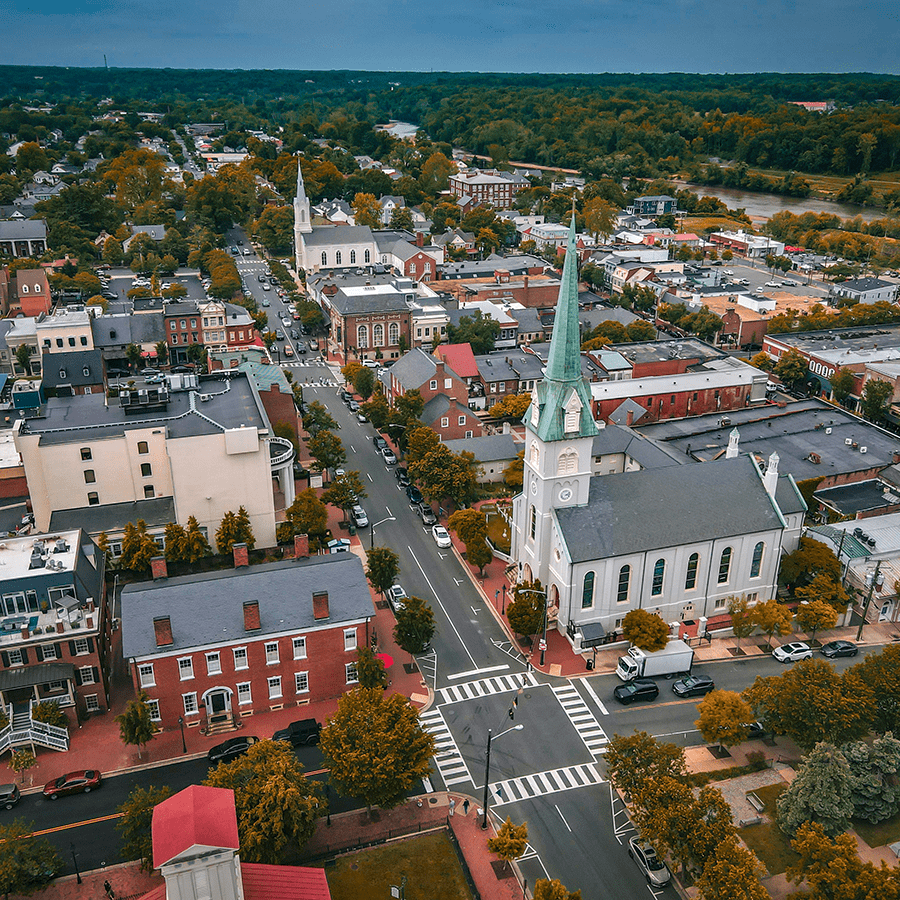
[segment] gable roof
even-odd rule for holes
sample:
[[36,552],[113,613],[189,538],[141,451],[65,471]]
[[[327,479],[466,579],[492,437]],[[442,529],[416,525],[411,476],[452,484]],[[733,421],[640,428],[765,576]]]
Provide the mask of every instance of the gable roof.
[[421,416],[423,422],[428,423],[447,415],[450,410],[455,407],[457,411],[455,415],[464,415],[468,418],[480,424],[481,420],[465,405],[453,398],[443,394],[438,394],[425,404]]
[[524,444],[515,441],[512,433],[479,436],[477,437],[446,441],[445,445],[454,453],[465,451],[473,453],[477,462],[481,463],[515,459],[520,451],[524,449]]
[[55,388],[63,386],[81,387],[91,385],[102,384],[103,380],[102,354],[98,349],[68,352],[45,353],[43,358],[42,381],[45,386]]
[[340,245],[345,246],[355,245],[370,246],[374,243],[373,233],[369,226],[337,226],[317,226],[311,232],[302,235],[303,242],[307,247]]
[[244,900],[330,900],[331,896],[324,869],[311,867],[287,866],[245,863],[241,861],[241,876]]
[[470,344],[465,342],[457,344],[440,344],[435,351],[435,355],[444,360],[447,366],[464,379],[478,377],[478,366]]
[[390,374],[405,390],[412,390],[420,388],[422,384],[431,379],[436,371],[438,360],[420,348],[414,348],[408,352],[391,367]]
[[158,804],[153,811],[152,819],[153,867],[157,869],[194,848],[239,849],[237,822],[233,790],[197,785],[192,785]]

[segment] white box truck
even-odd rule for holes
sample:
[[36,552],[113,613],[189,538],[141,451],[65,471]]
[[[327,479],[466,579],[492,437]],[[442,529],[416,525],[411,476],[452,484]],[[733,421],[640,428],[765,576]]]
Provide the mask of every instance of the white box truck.
[[622,681],[627,682],[639,677],[653,677],[662,676],[671,677],[677,674],[689,672],[693,661],[694,650],[681,639],[673,639],[663,649],[653,652],[646,652],[636,647],[630,647],[626,656],[620,657],[616,669],[616,674]]

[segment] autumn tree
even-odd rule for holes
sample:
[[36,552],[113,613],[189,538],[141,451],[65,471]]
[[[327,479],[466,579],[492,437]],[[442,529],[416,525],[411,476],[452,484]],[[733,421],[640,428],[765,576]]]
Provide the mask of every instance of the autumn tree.
[[829,379],[832,389],[832,396],[835,401],[843,405],[847,399],[852,393],[855,387],[855,377],[853,371],[846,367],[840,367]]
[[160,554],[161,550],[158,544],[148,533],[146,522],[142,519],[134,523],[126,523],[123,534],[122,549],[119,559],[119,567],[139,574],[149,570],[152,558]]
[[478,540],[484,540],[488,532],[487,518],[482,511],[470,508],[456,511],[449,517],[448,528],[456,533],[460,540],[467,545]]
[[744,638],[749,637],[756,630],[756,623],[753,616],[753,609],[745,597],[731,596],[727,604],[727,610],[731,619],[732,631],[737,640],[736,651],[740,656],[740,641]]
[[192,515],[188,519],[185,535],[184,561],[192,565],[202,558],[211,554],[211,547],[196,518]]
[[267,864],[275,864],[289,848],[295,852],[303,847],[314,833],[317,819],[326,812],[326,804],[319,784],[307,777],[292,748],[286,742],[263,740],[252,745],[247,752],[232,761],[218,763],[203,783],[208,786],[233,790],[237,816],[241,857],[243,861]]
[[794,835],[803,823],[812,822],[819,824],[828,836],[835,837],[847,830],[853,813],[853,799],[850,784],[850,768],[846,758],[834,745],[822,742],[816,745],[805,758],[802,765],[792,781],[776,801],[777,819],[779,826],[786,834]]
[[585,201],[582,211],[586,229],[594,236],[595,242],[601,234],[606,241],[614,229],[619,211],[618,207],[602,197],[596,197]]
[[497,831],[496,836],[487,840],[487,844],[489,851],[495,854],[508,865],[513,860],[519,857],[526,851],[528,834],[527,821],[517,826],[512,823],[511,818],[507,818]]
[[485,539],[480,539],[466,545],[466,558],[469,563],[479,569],[479,575],[483,577],[485,568],[494,558],[493,551]]
[[330,780],[339,793],[365,802],[370,813],[373,806],[391,808],[401,803],[417,781],[431,773],[430,759],[435,753],[434,738],[422,729],[418,714],[407,698],[400,694],[386,695],[378,688],[359,688],[342,695],[338,702],[338,710],[321,731],[320,745],[326,765],[330,770]]
[[183,560],[185,556],[187,536],[184,527],[177,523],[170,523],[166,525],[164,534],[165,546],[165,557],[168,562],[179,562]]
[[713,690],[702,699],[698,706],[699,719],[694,723],[706,743],[716,743],[721,747],[731,747],[746,740],[748,735],[748,726],[754,720],[751,706],[737,693],[724,690]]
[[626,736],[615,734],[606,749],[605,760],[609,779],[612,785],[627,797],[636,795],[646,784],[668,778],[683,780],[687,773],[683,749],[674,743],[661,742],[647,733],[637,732]]
[[634,646],[646,652],[653,652],[663,649],[667,645],[670,633],[669,627],[660,616],[639,607],[628,612],[624,618],[622,626],[623,635]]
[[816,632],[820,629],[829,629],[834,628],[837,622],[838,612],[832,604],[822,599],[812,599],[799,605],[796,612],[796,618],[799,628],[810,634],[811,642],[815,642]]
[[399,556],[392,549],[385,547],[373,547],[366,553],[366,568],[365,573],[372,587],[383,597],[393,584],[399,573]]
[[735,835],[731,835],[716,846],[714,853],[709,856],[700,875],[695,881],[698,897],[702,900],[769,900],[770,894],[762,885],[760,879],[766,874],[766,870],[757,857],[739,841]]
[[26,747],[21,747],[12,751],[9,765],[11,770],[16,774],[20,776],[20,780],[24,785],[25,773],[36,765],[37,760],[34,752]]
[[832,550],[825,543],[803,535],[796,550],[782,558],[779,576],[780,582],[793,591],[798,587],[812,582],[818,574],[826,575],[831,581],[841,581],[842,565]]
[[115,826],[122,839],[121,855],[123,859],[139,859],[141,870],[150,873],[153,869],[152,818],[154,807],[171,796],[172,792],[168,786],[136,786],[117,810],[121,817]]
[[771,357],[766,352],[762,351],[753,356],[749,361],[751,365],[763,371],[770,372],[774,367],[774,363]]
[[385,689],[389,683],[383,660],[376,655],[371,647],[358,647],[357,660],[357,678],[359,686],[363,688],[376,688]]
[[508,487],[514,490],[521,490],[524,480],[524,451],[520,451],[515,460],[511,461],[503,470],[503,478]]
[[329,469],[339,468],[346,463],[346,452],[340,439],[330,431],[320,430],[310,437],[308,444],[309,451],[313,458],[313,468],[320,472]]
[[497,418],[508,418],[514,420],[521,420],[525,414],[531,402],[531,395],[528,391],[523,393],[507,395],[500,401],[492,406],[489,411],[490,416]]
[[373,194],[361,192],[356,194],[352,202],[355,224],[359,226],[367,226],[375,230],[382,227],[381,217],[382,211],[379,201]]
[[425,161],[422,165],[419,183],[423,191],[430,197],[435,197],[441,192],[447,190],[449,182],[449,176],[457,171],[456,164],[441,152],[435,151]]
[[540,581],[536,580],[531,582],[523,581],[514,586],[507,608],[507,616],[510,626],[516,634],[528,637],[535,635],[542,629],[546,610],[547,598]]
[[226,511],[216,532],[215,538],[218,553],[224,555],[232,552],[235,544],[244,543],[252,550],[255,544],[255,540],[246,510],[242,505],[238,512]]
[[541,878],[535,882],[533,894],[533,900],[582,900],[580,889],[571,893],[558,879],[552,879]]
[[[832,628],[837,621],[838,614],[846,609],[850,599],[840,580],[832,580],[828,575],[820,574],[815,576],[809,584],[798,586],[794,592],[794,597],[804,602],[797,610],[798,623],[800,618],[800,613],[808,603],[821,602],[828,606],[834,615],[832,624],[826,624],[831,620],[831,616],[824,611],[817,617],[822,621],[816,628]],[[806,631],[811,629],[801,625]]]
[[428,603],[422,598],[412,596],[405,599],[403,608],[396,611],[396,623],[393,634],[395,642],[404,650],[412,655],[424,652],[428,647],[433,636],[435,628],[434,614]]
[[315,490],[310,488],[298,493],[290,507],[285,511],[285,521],[278,528],[278,541],[289,541],[297,534],[306,534],[312,536],[324,536],[327,526],[327,511],[325,503],[319,498]]
[[795,388],[806,380],[808,373],[808,366],[806,358],[796,349],[791,348],[783,354],[773,368],[773,372],[779,379],[790,387]]
[[120,739],[124,745],[137,745],[138,753],[140,759],[143,746],[149,742],[158,731],[158,726],[153,722],[148,696],[143,691],[133,700],[129,701],[124,712],[115,717],[120,729]]
[[390,419],[391,410],[380,384],[376,383],[373,394],[370,399],[361,404],[360,409],[369,420],[376,430],[380,430],[386,426]]
[[11,894],[29,896],[53,879],[63,868],[63,862],[56,849],[46,838],[34,836],[36,825],[20,819],[0,825],[0,890],[7,899]]
[[790,633],[792,628],[792,616],[789,608],[778,603],[777,598],[771,598],[767,601],[758,603],[752,609],[753,622],[768,636],[767,646],[771,648],[772,637],[776,634],[782,636]]
[[854,817],[875,824],[893,817],[900,811],[900,784],[896,775],[900,770],[900,742],[890,732],[870,743],[864,740],[848,743],[840,748],[850,768],[850,785]]
[[348,471],[332,480],[327,489],[322,493],[321,501],[340,509],[345,513],[360,500],[368,496],[358,471]]
[[874,422],[878,422],[885,418],[885,413],[893,395],[893,387],[892,383],[878,379],[869,379],[864,385],[861,397],[860,408],[864,417]]
[[844,677],[853,676],[863,684],[870,695],[873,708],[871,715],[872,730],[879,734],[890,732],[900,735],[900,644],[888,644],[882,648],[880,652],[867,655],[865,659],[848,670]]

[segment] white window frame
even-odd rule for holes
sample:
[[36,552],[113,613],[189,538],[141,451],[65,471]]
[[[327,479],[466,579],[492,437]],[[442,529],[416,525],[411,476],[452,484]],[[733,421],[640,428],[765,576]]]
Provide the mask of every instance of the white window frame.
[[268,696],[270,700],[279,699],[283,698],[282,684],[282,680],[281,676],[272,676],[267,679]]
[[24,665],[24,661],[21,648],[9,648],[8,655],[9,663],[10,667],[15,666],[20,666]]
[[429,389],[432,390],[437,390],[437,381],[436,379],[432,379],[429,383]]
[[355,662],[345,663],[345,676],[347,684],[357,684],[359,681],[358,676],[357,663]]
[[306,636],[294,637],[292,642],[293,650],[293,657],[295,660],[300,659],[307,659],[307,645]]
[[152,663],[138,664],[138,673],[139,683],[141,688],[152,687],[156,686],[154,668]]
[[344,641],[344,651],[347,652],[359,649],[358,648],[358,638],[357,629],[355,628],[346,628],[343,633]]
[[[158,699],[149,699],[146,701],[150,711],[150,721],[157,722],[161,721],[161,717]],[[86,703],[88,698],[86,697]]]
[[277,641],[265,643],[265,648],[266,665],[274,665],[280,663],[279,645]]
[[243,682],[236,685],[238,700],[238,705],[247,705],[252,704],[252,687],[251,682]]
[[295,693],[300,694],[304,694],[309,693],[309,671],[295,672]]
[[445,428],[449,427],[449,417],[442,417],[441,420],[441,428]]
[[460,415],[459,417],[458,415],[458,425],[461,426],[465,425],[466,421],[466,417],[464,415]]
[[199,715],[200,712],[196,692],[191,692],[182,694],[183,707],[185,716],[195,715]]
[[44,661],[53,660],[59,660],[60,656],[58,644],[54,644],[42,645],[42,655]]
[[178,667],[179,681],[194,680],[193,657],[189,656],[187,657],[182,657],[177,660]]
[[[97,712],[101,710],[98,694],[85,695],[85,700],[86,710],[89,712]],[[159,721],[159,719],[152,719],[152,712],[151,715],[151,721]],[[158,701],[149,701],[152,702],[157,702],[158,705]],[[158,706],[157,708],[157,717],[158,715]]]
[[81,666],[78,670],[82,685],[89,685],[97,683],[94,676],[94,669],[90,666]]
[[234,667],[236,671],[249,669],[249,664],[246,646],[233,648],[234,663]]
[[210,676],[222,674],[221,657],[219,651],[206,653],[207,675]]
[[86,638],[80,638],[75,640],[75,650],[77,656],[86,655],[90,653],[90,646]]
[[444,379],[444,389],[451,389],[452,387],[452,378],[448,377]]

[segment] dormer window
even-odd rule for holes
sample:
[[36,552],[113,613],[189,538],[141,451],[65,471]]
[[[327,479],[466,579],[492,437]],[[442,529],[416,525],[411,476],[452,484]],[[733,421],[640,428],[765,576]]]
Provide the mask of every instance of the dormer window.
[[88,367],[84,367],[83,370],[83,376],[85,377],[89,377],[91,373],[90,374],[90,370]]
[[29,293],[29,289],[27,284],[22,284],[21,287],[22,293],[25,294]]
[[67,376],[67,370],[62,368],[59,371],[59,378],[64,380]]

